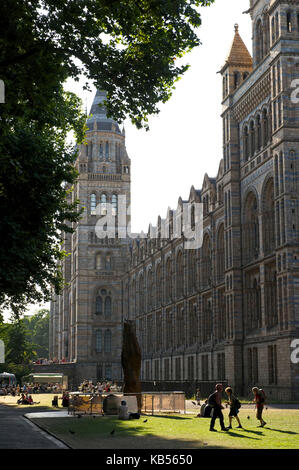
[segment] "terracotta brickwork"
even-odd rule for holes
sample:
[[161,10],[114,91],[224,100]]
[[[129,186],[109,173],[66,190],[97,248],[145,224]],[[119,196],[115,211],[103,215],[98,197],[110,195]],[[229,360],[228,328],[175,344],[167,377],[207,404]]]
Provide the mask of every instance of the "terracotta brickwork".
[[130,162],[125,150],[125,137],[115,122],[106,117],[104,107],[100,113],[97,106],[103,98],[103,92],[98,92],[93,107],[94,117],[89,120],[88,145],[80,148],[77,165],[80,175],[73,197],[78,197],[86,208],[84,214],[73,235],[65,235],[66,248],[71,254],[64,263],[63,270],[70,285],[51,306],[51,356],[75,362],[84,371],[85,362],[94,378],[121,378],[120,361],[122,320],[127,319],[134,321],[142,353],[142,381],[227,381],[245,396],[253,385],[260,385],[273,398],[298,399],[299,366],[291,363],[291,341],[299,336],[299,106],[295,80],[299,80],[299,1],[251,0],[248,12],[251,18],[253,34],[253,58],[249,54],[236,25],[232,46],[221,70],[223,93],[223,157],[216,177],[205,176],[201,188],[192,187],[188,201],[178,200],[178,208],[187,202],[191,205],[203,204],[203,243],[200,248],[187,249],[185,236],[163,238],[162,229],[164,221],[172,234],[174,212],[169,210],[165,220],[158,218],[156,229],[151,227],[145,238],[100,240],[95,237],[94,225],[101,214],[93,215],[95,201],[105,207],[104,193],[111,202],[114,195],[126,194],[128,206],[130,202]]

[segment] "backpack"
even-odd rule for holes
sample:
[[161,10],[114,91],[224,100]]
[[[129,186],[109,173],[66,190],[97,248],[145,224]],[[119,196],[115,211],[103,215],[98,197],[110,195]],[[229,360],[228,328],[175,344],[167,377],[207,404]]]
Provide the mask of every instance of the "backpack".
[[266,395],[263,389],[259,389],[259,395],[261,396],[261,400],[260,403],[264,403],[266,399]]
[[212,407],[215,407],[216,405],[216,397],[215,392],[211,394],[208,398],[208,402],[207,404]]
[[236,409],[240,409],[241,407],[241,403],[237,397],[235,400],[235,407]]

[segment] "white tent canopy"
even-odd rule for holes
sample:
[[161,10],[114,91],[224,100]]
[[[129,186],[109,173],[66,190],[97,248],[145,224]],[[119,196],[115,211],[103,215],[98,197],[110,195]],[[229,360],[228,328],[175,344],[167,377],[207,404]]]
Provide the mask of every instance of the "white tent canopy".
[[10,383],[14,383],[16,382],[16,378],[14,374],[6,373],[8,372],[2,372],[4,373],[0,373],[0,380],[3,379],[8,379],[9,381],[9,385]]

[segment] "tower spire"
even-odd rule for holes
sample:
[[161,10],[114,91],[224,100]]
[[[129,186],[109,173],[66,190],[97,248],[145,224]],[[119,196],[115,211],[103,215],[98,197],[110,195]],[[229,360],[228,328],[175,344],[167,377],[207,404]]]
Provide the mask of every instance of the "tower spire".
[[250,66],[252,67],[252,58],[248,50],[239,33],[239,25],[236,23],[234,26],[235,33],[233,41],[228,55],[225,64],[223,68],[229,65],[233,65]]

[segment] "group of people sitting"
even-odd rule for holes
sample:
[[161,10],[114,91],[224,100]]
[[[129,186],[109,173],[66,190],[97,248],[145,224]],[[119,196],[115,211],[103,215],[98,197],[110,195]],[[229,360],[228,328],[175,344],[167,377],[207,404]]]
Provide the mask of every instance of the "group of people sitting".
[[34,393],[32,394],[39,393],[61,393],[62,389],[62,385],[58,383],[44,383],[42,384],[38,383],[28,384],[28,383],[23,385],[23,392]]
[[45,358],[40,358],[33,362],[35,364],[41,364],[45,365],[54,364],[65,363],[69,362],[66,358],[62,358],[61,360],[56,359],[58,358],[53,358],[53,360],[52,360]]
[[34,402],[32,396],[27,393],[22,393],[20,399],[17,400],[17,404],[20,405],[29,405],[38,404],[41,402]]
[[20,387],[18,386],[6,384],[1,384],[0,389],[0,395],[5,396],[5,395],[9,395],[13,396],[20,395]]
[[99,382],[98,381],[96,385],[95,386],[91,380],[87,380],[85,379],[81,384],[78,389],[83,393],[91,393],[93,394],[98,393],[100,394],[105,393],[116,392],[121,391],[121,387],[118,387],[116,383],[110,382],[109,381]]

